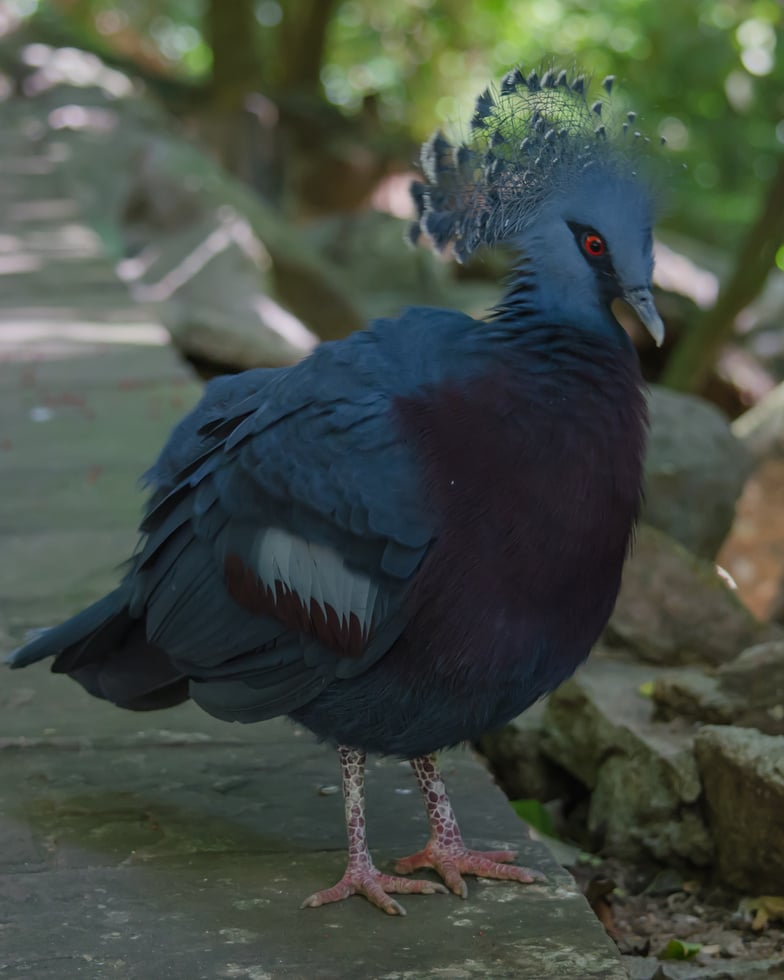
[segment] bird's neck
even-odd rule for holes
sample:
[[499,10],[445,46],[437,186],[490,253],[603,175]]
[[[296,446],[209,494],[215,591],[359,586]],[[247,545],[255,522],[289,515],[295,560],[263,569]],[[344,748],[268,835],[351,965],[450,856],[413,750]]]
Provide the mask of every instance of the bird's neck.
[[519,330],[523,328],[534,330],[557,324],[561,327],[570,328],[624,350],[629,350],[631,346],[630,340],[609,309],[598,305],[586,306],[581,291],[562,281],[542,280],[525,260],[521,260],[515,267],[507,283],[506,290],[502,299],[491,312],[491,321],[497,325]]

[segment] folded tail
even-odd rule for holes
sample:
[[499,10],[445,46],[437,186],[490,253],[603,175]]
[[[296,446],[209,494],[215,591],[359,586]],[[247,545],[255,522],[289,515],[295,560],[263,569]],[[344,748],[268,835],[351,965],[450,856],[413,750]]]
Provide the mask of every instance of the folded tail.
[[14,670],[53,656],[52,672],[67,674],[80,683],[90,694],[131,710],[149,710],[176,705],[188,699],[188,680],[174,668],[164,651],[147,641],[144,620],[132,617],[128,610],[128,594],[125,585],[119,588],[57,627],[40,631],[29,643],[12,652],[5,660]]

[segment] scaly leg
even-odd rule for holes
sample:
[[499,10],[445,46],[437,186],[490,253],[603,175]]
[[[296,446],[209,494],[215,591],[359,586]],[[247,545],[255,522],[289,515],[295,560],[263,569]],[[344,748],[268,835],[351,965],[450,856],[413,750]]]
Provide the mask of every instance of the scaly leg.
[[305,900],[301,907],[315,907],[342,900],[356,894],[362,894],[373,904],[391,915],[405,915],[405,909],[390,894],[408,893],[429,894],[447,891],[442,885],[430,881],[396,877],[379,872],[373,864],[366,840],[364,779],[365,753],[342,747],[338,749],[342,772],[342,780],[348,840],[348,863],[343,877],[333,887],[316,892]]
[[464,843],[442,779],[436,766],[436,755],[414,758],[410,763],[414,771],[425,805],[431,832],[430,839],[422,851],[396,862],[395,869],[399,874],[408,874],[417,869],[432,868],[440,875],[451,891],[463,898],[467,897],[467,887],[462,878],[463,873],[487,878],[511,880],[527,883],[545,879],[540,873],[518,866],[509,866],[516,856],[514,851],[474,851],[467,849]]

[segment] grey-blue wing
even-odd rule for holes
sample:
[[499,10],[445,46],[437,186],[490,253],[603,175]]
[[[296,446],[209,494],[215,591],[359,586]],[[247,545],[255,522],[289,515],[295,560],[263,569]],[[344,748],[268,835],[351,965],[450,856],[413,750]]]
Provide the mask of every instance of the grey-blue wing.
[[393,397],[380,377],[375,387],[364,374],[342,369],[338,383],[325,384],[325,375],[336,366],[316,356],[293,369],[254,372],[213,383],[202,402],[180,426],[150,475],[155,490],[143,527],[145,536],[129,576],[132,591],[131,613],[146,617],[148,641],[163,649],[190,682],[191,695],[210,712],[222,717],[251,721],[295,710],[334,680],[366,670],[391,647],[406,623],[405,596],[437,529],[423,499],[420,470],[396,423]]

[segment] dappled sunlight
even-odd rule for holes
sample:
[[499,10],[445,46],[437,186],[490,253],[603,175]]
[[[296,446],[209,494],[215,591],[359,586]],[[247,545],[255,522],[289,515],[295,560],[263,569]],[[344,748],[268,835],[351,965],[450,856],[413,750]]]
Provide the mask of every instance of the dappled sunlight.
[[11,255],[0,255],[0,276],[35,272],[43,267],[43,261],[40,256],[29,253],[18,253]]
[[[73,209],[72,201],[45,200],[37,202],[21,202],[8,208],[5,217],[11,223],[32,225],[23,234],[15,235],[8,232],[0,234],[0,276],[33,273],[44,269],[48,261],[54,257],[68,262],[100,257],[103,252],[99,237],[89,226],[74,222],[62,222]],[[59,219],[61,223],[54,225],[49,224]]]
[[[159,304],[166,303],[191,282],[215,259],[232,247],[237,248],[249,259],[260,273],[270,272],[272,265],[268,252],[247,221],[232,208],[225,205],[217,211],[218,226],[213,228],[172,268],[155,282],[144,281],[161,257],[161,245],[150,245],[134,257],[121,260],[116,267],[117,274],[129,287],[135,300],[142,303]],[[320,339],[294,315],[262,291],[263,281],[260,276],[258,289],[255,294],[248,297],[248,304],[259,316],[259,327],[272,331],[293,347],[305,352],[314,348]]]
[[92,322],[84,320],[65,321],[56,317],[39,319],[15,317],[13,312],[0,311],[0,362],[17,361],[52,360],[82,356],[85,349],[106,345],[165,346],[171,341],[167,330],[157,323],[118,323]]
[[776,384],[774,376],[749,352],[734,345],[728,345],[720,354],[717,361],[717,369],[721,376],[730,380],[739,393],[745,406],[754,405],[772,391]]
[[24,82],[24,93],[29,96],[37,96],[59,85],[65,84],[80,87],[97,86],[109,98],[124,98],[133,94],[133,83],[126,75],[105,65],[96,55],[70,47],[56,48],[46,44],[35,43],[27,46],[22,53],[23,62],[36,70]]
[[17,29],[24,18],[36,12],[39,0],[4,0],[0,5],[0,37],[4,37]]
[[7,234],[0,234],[0,254],[11,253],[18,253],[23,247],[21,239],[15,235]]
[[415,172],[411,171],[404,173],[398,173],[382,178],[371,197],[371,205],[374,209],[404,220],[412,220],[415,215],[410,189],[411,182],[420,176]]
[[91,107],[69,104],[53,110],[48,117],[49,128],[56,130],[67,129],[78,131],[110,132],[117,126],[119,119],[118,115],[113,111],[98,107]]
[[259,293],[251,302],[264,325],[276,333],[288,343],[305,351],[313,349],[319,341],[318,337],[304,326],[301,321],[270,297]]
[[227,250],[233,244],[239,244],[231,226],[224,224],[213,230],[187,255],[172,269],[154,284],[148,284],[141,281],[142,276],[151,268],[160,255],[159,250],[152,245],[135,258],[119,262],[116,268],[118,275],[131,286],[135,298],[141,302],[165,302],[204,269],[210,261]]
[[165,302],[206,267],[208,263],[234,245],[238,246],[260,269],[266,271],[270,266],[269,256],[261,242],[255,236],[246,221],[229,208],[224,208],[219,216],[220,223],[173,268],[154,284],[145,283],[141,280],[158,259],[160,254],[160,249],[152,245],[133,258],[121,260],[117,265],[116,270],[121,279],[132,288],[135,298],[142,302]]
[[103,252],[99,236],[87,225],[74,223],[60,225],[54,228],[44,228],[40,230],[32,230],[24,237],[28,246],[49,254],[56,253],[63,258],[70,258],[75,259],[101,256]]
[[702,309],[708,309],[715,303],[719,289],[719,280],[715,274],[697,265],[692,259],[657,240],[654,247],[655,261],[654,282],[662,289],[674,292],[692,299],[695,304]]

